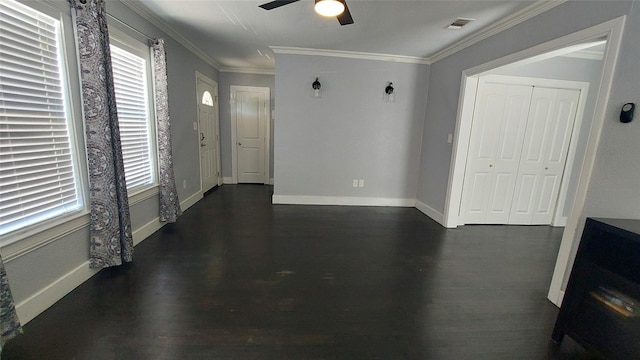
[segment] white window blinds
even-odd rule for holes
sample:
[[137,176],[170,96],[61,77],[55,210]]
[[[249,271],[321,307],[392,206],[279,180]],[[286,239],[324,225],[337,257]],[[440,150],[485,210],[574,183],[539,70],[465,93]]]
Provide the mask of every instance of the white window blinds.
[[111,52],[118,117],[127,186],[129,190],[141,186],[151,184],[154,180],[152,163],[148,103],[146,61],[142,58],[118,47],[111,45]]
[[69,121],[65,107],[65,94],[62,78],[59,29],[61,24],[56,20],[14,1],[4,0],[0,3],[0,82],[0,234],[4,233],[72,211],[79,209],[81,205],[77,193],[71,141],[68,128]]

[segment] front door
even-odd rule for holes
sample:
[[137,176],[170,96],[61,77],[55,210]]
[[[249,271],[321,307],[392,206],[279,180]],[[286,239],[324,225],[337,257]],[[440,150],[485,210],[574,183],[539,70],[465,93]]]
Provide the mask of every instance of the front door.
[[270,117],[270,102],[269,88],[232,86],[232,120],[235,124],[235,134],[236,162],[235,167],[238,183],[268,183],[267,141]]
[[199,94],[198,111],[199,143],[200,149],[200,163],[202,192],[206,192],[219,184],[219,137],[217,129],[218,127],[218,99],[217,84],[211,80],[202,78],[198,75],[198,96]]

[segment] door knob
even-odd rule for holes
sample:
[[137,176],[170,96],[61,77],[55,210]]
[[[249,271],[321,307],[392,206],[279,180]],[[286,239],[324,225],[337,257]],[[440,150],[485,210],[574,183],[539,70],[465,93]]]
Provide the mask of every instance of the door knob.
[[239,142],[237,143],[239,147],[240,146],[243,145]]
[[201,141],[205,140],[205,136],[204,133],[201,132],[200,135],[201,138],[200,139]]
[[490,163],[489,167],[493,167],[492,163],[491,165]]

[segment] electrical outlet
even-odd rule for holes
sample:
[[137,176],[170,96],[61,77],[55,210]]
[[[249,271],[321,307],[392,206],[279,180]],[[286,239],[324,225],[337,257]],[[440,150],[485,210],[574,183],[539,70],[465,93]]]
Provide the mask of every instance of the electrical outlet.
[[351,186],[355,187],[353,188],[358,187],[358,180],[356,179],[353,180],[353,185]]
[[452,143],[453,138],[453,134],[451,133],[450,132],[447,136],[447,143],[450,144]]
[[193,122],[192,125],[193,126],[193,130],[197,131],[198,129],[198,124],[197,122]]
[[185,180],[187,179],[183,180],[183,184],[181,185],[183,185],[183,189],[186,189],[187,187],[187,180]]
[[363,181],[362,179],[358,181],[358,187],[362,188],[363,186],[364,188],[364,179]]

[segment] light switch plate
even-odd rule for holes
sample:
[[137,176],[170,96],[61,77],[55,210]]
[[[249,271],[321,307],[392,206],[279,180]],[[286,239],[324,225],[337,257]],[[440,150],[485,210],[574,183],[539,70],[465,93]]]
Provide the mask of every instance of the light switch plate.
[[355,187],[353,188],[358,187],[358,180],[354,179],[353,181],[353,185],[351,186]]
[[358,181],[358,187],[362,187],[360,188],[364,187],[364,179],[363,181],[362,179]]

